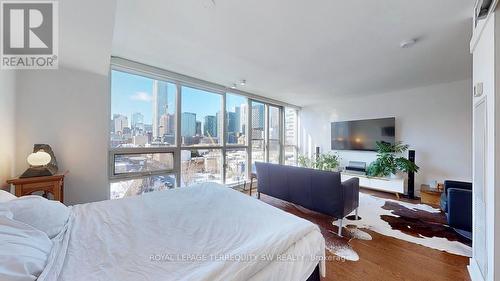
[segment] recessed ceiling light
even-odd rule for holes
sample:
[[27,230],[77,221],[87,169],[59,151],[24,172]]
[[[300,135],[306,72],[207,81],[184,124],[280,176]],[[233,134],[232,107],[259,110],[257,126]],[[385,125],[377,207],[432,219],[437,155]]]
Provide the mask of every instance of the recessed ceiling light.
[[417,42],[417,40],[415,39],[409,39],[411,40],[406,40],[400,43],[400,47],[403,48],[410,48],[414,46]]
[[240,84],[241,86],[245,86],[246,84],[246,80],[244,79],[242,80],[241,80]]
[[233,83],[231,87],[232,89],[236,89],[237,87],[236,83]]

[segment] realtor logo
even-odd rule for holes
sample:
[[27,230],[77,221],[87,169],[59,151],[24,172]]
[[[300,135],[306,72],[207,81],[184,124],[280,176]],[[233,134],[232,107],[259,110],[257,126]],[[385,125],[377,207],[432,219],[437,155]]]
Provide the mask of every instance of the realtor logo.
[[1,35],[2,41],[0,55],[1,69],[56,69],[58,66],[58,3],[55,1],[0,1],[1,8],[0,12],[2,16],[1,25]]

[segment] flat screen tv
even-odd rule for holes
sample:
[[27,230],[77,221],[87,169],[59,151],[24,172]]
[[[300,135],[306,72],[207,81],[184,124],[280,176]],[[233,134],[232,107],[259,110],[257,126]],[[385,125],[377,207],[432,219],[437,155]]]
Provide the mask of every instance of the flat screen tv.
[[395,142],[395,118],[382,118],[380,119],[359,120],[353,121],[335,122],[331,123],[331,146],[332,150],[351,150],[374,151],[376,150],[376,142],[379,141],[394,144]]

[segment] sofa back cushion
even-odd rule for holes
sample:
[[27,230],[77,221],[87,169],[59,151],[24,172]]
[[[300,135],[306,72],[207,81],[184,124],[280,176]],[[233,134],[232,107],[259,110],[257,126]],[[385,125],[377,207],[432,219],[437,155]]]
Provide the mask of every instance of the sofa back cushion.
[[258,178],[258,191],[279,199],[299,205],[311,210],[334,216],[343,208],[343,194],[341,186],[341,182],[340,173],[316,170],[312,169],[274,164],[257,162],[256,166]]

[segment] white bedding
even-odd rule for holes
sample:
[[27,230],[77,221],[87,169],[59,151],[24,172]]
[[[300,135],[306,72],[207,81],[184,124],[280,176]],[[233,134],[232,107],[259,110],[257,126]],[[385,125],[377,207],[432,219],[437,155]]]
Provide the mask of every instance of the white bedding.
[[[122,281],[153,280],[305,280],[324,256],[324,239],[316,225],[233,190],[211,183],[191,187],[151,193],[119,200],[106,201],[73,206],[66,230],[53,239],[54,246],[45,269],[38,281],[62,280],[118,280]],[[320,262],[322,269],[324,273],[324,263]],[[247,259],[243,263],[237,259]]]

